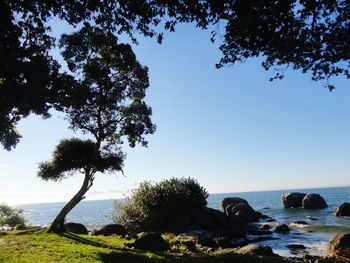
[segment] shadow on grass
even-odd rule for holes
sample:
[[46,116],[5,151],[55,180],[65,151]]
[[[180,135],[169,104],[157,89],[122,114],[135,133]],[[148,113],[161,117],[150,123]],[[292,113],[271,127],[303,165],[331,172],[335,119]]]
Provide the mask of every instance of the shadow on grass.
[[41,233],[45,233],[45,229],[37,228],[29,228],[31,229],[23,230],[19,230],[19,231],[14,234],[16,235],[24,235],[28,234]]
[[80,243],[92,246],[98,247],[111,249],[116,250],[125,250],[102,242],[98,242],[94,241],[91,240],[69,232],[63,232],[61,233],[57,233],[57,235],[73,240]]
[[0,236],[4,236],[9,234],[6,232],[0,231]]

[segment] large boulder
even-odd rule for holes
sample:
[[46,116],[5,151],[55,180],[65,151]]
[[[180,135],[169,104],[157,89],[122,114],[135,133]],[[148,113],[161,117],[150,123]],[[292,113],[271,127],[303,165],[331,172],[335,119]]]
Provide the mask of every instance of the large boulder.
[[247,228],[247,222],[243,221],[239,218],[235,216],[229,217],[223,212],[219,210],[206,207],[203,213],[199,214],[194,223],[194,226],[209,231],[216,231],[220,230],[226,233],[232,237],[238,238],[239,237],[245,237],[246,232]]
[[286,233],[290,231],[290,228],[285,224],[281,224],[283,225],[279,225],[275,227],[275,232],[284,233]]
[[236,205],[242,203],[248,204],[248,203],[245,199],[238,197],[230,197],[228,198],[224,198],[221,203],[221,207],[224,212],[226,211],[226,207],[229,205]]
[[164,251],[169,249],[169,245],[163,238],[160,234],[155,232],[150,232],[152,233],[147,233],[143,234],[140,238],[136,239],[134,243],[133,242],[133,247],[137,249],[149,251]]
[[255,244],[250,244],[243,247],[242,247],[235,251],[238,254],[252,255],[265,256],[276,256],[276,254],[274,254],[272,248],[268,246],[263,246]]
[[92,235],[100,235],[107,236],[116,235],[125,236],[127,231],[126,230],[124,226],[119,224],[110,224],[104,226],[100,229],[96,231],[93,232]]
[[250,222],[258,221],[259,217],[252,207],[248,204],[244,203],[240,203],[236,205],[229,205],[226,210],[227,211],[226,214],[231,216],[232,215],[236,215],[241,217],[245,216],[247,221]]
[[70,222],[71,223],[66,223],[65,226],[66,231],[71,232],[77,234],[83,234],[87,235],[88,234],[88,230],[87,229],[84,225],[80,223],[76,223]]
[[338,234],[329,241],[328,248],[328,256],[333,257],[337,257],[350,258],[350,233],[345,233],[347,234]]
[[302,202],[303,198],[307,195],[305,193],[293,192],[285,194],[281,197],[281,198],[284,208],[298,208],[302,207]]
[[319,194],[311,193],[312,194],[308,194],[303,198],[302,203],[302,207],[306,209],[320,209],[327,208],[328,206],[324,199]]
[[344,203],[340,205],[335,211],[335,215],[339,217],[340,216],[345,216],[350,217],[350,204],[348,203]]

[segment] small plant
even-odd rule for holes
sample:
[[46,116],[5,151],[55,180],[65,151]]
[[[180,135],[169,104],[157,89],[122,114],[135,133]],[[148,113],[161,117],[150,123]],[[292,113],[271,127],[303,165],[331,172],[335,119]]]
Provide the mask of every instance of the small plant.
[[25,221],[23,216],[22,215],[22,210],[12,208],[9,206],[5,204],[0,204],[0,226],[3,226],[7,225],[11,227],[20,226],[18,225],[23,226],[25,225]]
[[207,204],[206,199],[208,195],[207,191],[194,179],[190,178],[170,178],[172,179],[162,181],[158,183],[144,182],[136,189],[132,191],[130,196],[124,200],[115,202],[113,220],[117,222],[138,227],[141,231],[175,230],[189,227],[201,211],[203,211]]

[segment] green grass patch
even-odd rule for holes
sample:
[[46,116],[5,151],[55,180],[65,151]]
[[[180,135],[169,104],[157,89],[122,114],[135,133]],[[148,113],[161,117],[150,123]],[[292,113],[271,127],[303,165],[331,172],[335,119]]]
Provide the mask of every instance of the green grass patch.
[[198,263],[237,262],[247,263],[254,262],[264,262],[268,263],[289,262],[280,258],[244,256],[231,254],[221,255],[210,254],[192,253],[182,246],[171,244],[171,240],[174,236],[168,235],[163,236],[170,241],[172,250],[164,253],[156,253],[137,250],[137,249],[128,248],[123,244],[134,241],[115,236],[106,237],[102,236],[96,236],[78,235],[70,233],[55,234],[47,233],[43,230],[38,230],[32,229],[21,231],[5,231],[0,232],[0,262],[85,262],[126,262],[130,263],[137,262],[194,262]]

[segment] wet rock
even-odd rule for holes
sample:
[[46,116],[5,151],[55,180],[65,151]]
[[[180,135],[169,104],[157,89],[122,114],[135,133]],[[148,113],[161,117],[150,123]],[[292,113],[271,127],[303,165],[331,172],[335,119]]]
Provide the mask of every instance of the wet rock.
[[286,208],[298,208],[302,207],[302,202],[303,198],[307,195],[305,193],[293,192],[285,194],[284,194],[281,199],[282,199],[282,203],[285,209]]
[[286,246],[291,250],[303,250],[307,248],[303,245],[301,244],[300,244],[291,244]]
[[350,217],[350,204],[348,203],[344,203],[342,204],[335,210],[335,214],[337,217],[344,216]]
[[280,225],[275,228],[275,232],[284,233],[286,233],[290,231],[290,228],[285,224],[281,224],[283,225]]
[[293,224],[306,225],[308,225],[308,223],[304,221],[300,221],[302,220],[293,222]]
[[350,233],[345,233],[347,234],[338,234],[329,241],[328,248],[327,253],[328,251],[328,256],[333,257],[337,257],[350,258]]
[[160,234],[155,232],[150,232],[152,233],[146,233],[144,234],[133,243],[132,246],[137,249],[149,251],[164,251],[169,249],[169,247],[168,243],[164,240]]
[[265,221],[267,222],[275,222],[277,221],[273,218],[270,218]]
[[70,223],[66,223],[65,226],[66,231],[71,232],[77,234],[83,234],[87,235],[88,234],[88,230],[87,229],[83,224],[79,223],[78,223],[68,222]]
[[303,198],[302,203],[302,207],[306,209],[320,209],[327,208],[328,206],[324,199],[319,194],[311,193],[312,194],[308,194]]
[[126,234],[126,230],[124,226],[119,224],[110,224],[104,226],[99,230],[92,232],[92,235],[99,235],[108,236],[115,235],[119,235],[124,237]]
[[312,221],[317,221],[318,219],[316,217],[310,216],[306,216],[307,220]]
[[262,246],[254,244],[251,244],[238,249],[237,249],[236,253],[239,254],[253,255],[266,256],[276,256],[276,254],[274,254],[272,248],[268,246]]
[[225,211],[227,206],[233,204],[231,205],[236,205],[242,203],[248,204],[248,203],[245,199],[237,197],[231,197],[229,198],[225,198],[221,201],[221,205],[222,211]]
[[265,230],[268,230],[272,228],[273,227],[268,224],[265,224],[261,227]]

